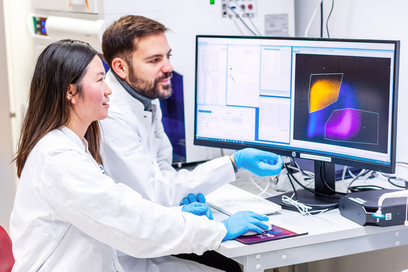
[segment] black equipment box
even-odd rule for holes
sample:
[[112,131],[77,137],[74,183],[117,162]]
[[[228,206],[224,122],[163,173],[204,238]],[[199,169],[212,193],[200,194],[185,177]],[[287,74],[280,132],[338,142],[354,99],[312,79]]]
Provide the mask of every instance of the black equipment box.
[[374,190],[357,192],[348,194],[340,199],[339,204],[339,208],[341,215],[361,225],[375,225],[383,227],[385,226],[402,225],[406,219],[406,213],[407,197],[393,198],[388,198],[383,201],[382,212],[386,218],[378,219],[372,216],[378,209],[378,199],[385,193],[391,193],[399,190],[390,190]]

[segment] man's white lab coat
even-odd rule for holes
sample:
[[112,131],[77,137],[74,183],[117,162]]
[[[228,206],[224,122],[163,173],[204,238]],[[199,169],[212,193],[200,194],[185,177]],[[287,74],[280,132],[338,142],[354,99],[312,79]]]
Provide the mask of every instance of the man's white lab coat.
[[[10,223],[10,233],[13,244],[13,252],[16,262],[12,271],[124,271],[117,260],[114,248],[121,250],[127,254],[141,258],[148,258],[184,252],[193,252],[200,254],[206,250],[216,249],[226,234],[223,224],[190,214],[163,207],[143,199],[141,195],[124,184],[116,183],[106,175],[87,150],[84,144],[75,133],[64,127],[52,131],[42,138],[31,152],[27,160],[20,179]],[[141,266],[138,270],[148,272],[148,268]]]
[[196,194],[201,193],[205,195],[226,184],[235,180],[235,173],[231,162],[228,156],[212,160],[198,166],[192,171],[183,170],[177,171],[171,166],[172,160],[172,146],[164,131],[161,119],[162,115],[158,99],[153,100],[153,112],[145,111],[142,103],[130,95],[117,80],[110,70],[107,74],[106,82],[111,89],[109,114],[107,118],[101,121],[103,138],[101,152],[107,174],[117,182],[124,183],[139,193],[145,198],[162,205],[167,206],[179,205],[182,199],[190,193]]

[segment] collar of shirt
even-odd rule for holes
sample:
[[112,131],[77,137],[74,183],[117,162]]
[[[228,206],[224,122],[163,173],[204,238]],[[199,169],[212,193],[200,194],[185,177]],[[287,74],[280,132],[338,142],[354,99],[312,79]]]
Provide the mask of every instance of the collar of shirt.
[[129,85],[126,81],[121,78],[111,69],[111,71],[115,77],[125,90],[133,97],[141,102],[144,106],[144,110],[147,111],[151,111],[152,109],[152,101],[153,99],[148,98],[141,94]]
[[61,131],[76,144],[82,149],[82,147],[87,154],[88,152],[88,143],[86,139],[85,138],[81,140],[76,133],[75,133],[67,127],[65,126],[64,126],[60,128]]

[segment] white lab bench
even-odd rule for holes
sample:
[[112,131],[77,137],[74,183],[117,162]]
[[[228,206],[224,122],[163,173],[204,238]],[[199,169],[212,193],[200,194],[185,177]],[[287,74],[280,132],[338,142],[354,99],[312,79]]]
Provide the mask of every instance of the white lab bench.
[[[340,215],[339,209],[335,209],[316,216],[302,216],[297,212],[286,210],[282,210],[269,216],[271,223],[289,225],[301,230],[309,232],[307,235],[249,245],[246,245],[234,240],[223,242],[217,251],[221,254],[235,260],[244,266],[244,272],[258,272],[266,269],[282,267],[355,254],[396,247],[404,245],[408,245],[408,227],[401,225],[388,227],[370,226],[362,226]],[[215,210],[213,213],[215,220],[220,221],[227,217],[226,215]]]
[[[270,216],[270,220],[279,225],[280,222],[294,226],[309,233],[307,235],[250,245],[246,245],[234,240],[232,241],[223,242],[217,251],[223,255],[233,259],[240,263],[244,266],[244,272],[254,272],[263,271],[267,269],[310,262],[320,260],[383,249],[404,245],[408,245],[408,228],[403,225],[387,227],[367,226],[361,226],[341,216],[339,210],[335,209],[315,217],[303,216],[293,211],[283,210],[275,214]],[[214,210],[214,216],[215,220],[221,220],[226,216]]]

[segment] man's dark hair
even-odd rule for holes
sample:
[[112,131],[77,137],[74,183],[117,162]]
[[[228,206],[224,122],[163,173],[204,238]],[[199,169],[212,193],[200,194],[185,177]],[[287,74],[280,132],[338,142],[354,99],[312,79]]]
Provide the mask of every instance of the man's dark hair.
[[102,38],[102,47],[104,58],[108,65],[111,67],[113,59],[117,57],[121,58],[130,64],[132,52],[137,50],[137,42],[143,37],[163,33],[168,30],[165,26],[158,22],[142,16],[132,15],[127,15],[112,23],[105,31]]

